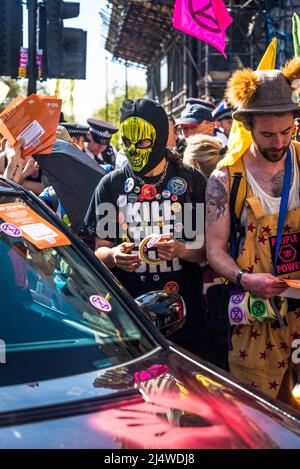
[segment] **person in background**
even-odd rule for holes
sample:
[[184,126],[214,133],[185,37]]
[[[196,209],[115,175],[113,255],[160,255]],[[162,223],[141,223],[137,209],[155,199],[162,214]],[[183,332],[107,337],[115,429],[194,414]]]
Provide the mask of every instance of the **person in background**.
[[71,138],[71,143],[73,143],[78,148],[83,151],[84,151],[85,146],[85,142],[88,142],[87,137],[87,133],[89,129],[89,126],[82,124],[73,123],[69,122],[63,122],[59,124],[64,127],[68,132]]
[[224,156],[226,152],[226,148],[223,147],[221,142],[218,138],[209,136],[202,134],[197,134],[192,136],[187,139],[187,145],[184,153],[183,162],[200,170],[204,175],[208,179],[213,170],[216,168],[217,164]]
[[171,113],[167,114],[168,118],[169,128],[169,134],[167,143],[166,147],[170,149],[177,152],[178,153],[182,156],[186,147],[186,145],[185,138],[181,135],[178,134],[178,130],[176,130],[175,125],[176,127],[176,123],[175,119]]
[[228,140],[231,129],[233,121],[232,117],[232,113],[233,109],[231,108],[223,108],[225,109],[221,109],[214,113],[213,114],[214,120],[215,118],[215,123],[218,123],[223,131]]
[[90,127],[87,133],[87,138],[88,142],[84,150],[90,157],[94,159],[100,164],[105,164],[111,166],[107,169],[108,173],[110,170],[115,168],[116,160],[116,150],[110,142],[111,136],[119,130],[112,124],[99,119],[89,118],[87,121]]

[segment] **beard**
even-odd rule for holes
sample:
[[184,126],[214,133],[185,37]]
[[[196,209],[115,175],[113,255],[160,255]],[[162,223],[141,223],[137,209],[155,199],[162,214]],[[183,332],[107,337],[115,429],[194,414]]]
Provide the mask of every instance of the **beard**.
[[288,148],[291,142],[291,139],[287,146],[285,146],[280,149],[269,147],[271,148],[264,148],[261,146],[253,139],[256,147],[259,152],[263,158],[270,162],[277,162],[281,160],[287,151]]

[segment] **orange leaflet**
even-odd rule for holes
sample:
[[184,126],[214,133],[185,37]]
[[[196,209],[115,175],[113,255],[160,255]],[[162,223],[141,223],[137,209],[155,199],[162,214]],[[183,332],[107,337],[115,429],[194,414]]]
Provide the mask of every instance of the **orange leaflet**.
[[[61,102],[55,98],[42,98],[38,95],[34,94],[26,98],[18,101],[13,105],[8,106],[3,112],[0,117],[0,133],[5,136],[12,146],[22,138],[24,139],[23,152],[23,157],[37,152],[42,152],[45,147],[49,147],[56,139],[55,133],[58,117],[60,110]],[[53,113],[49,111],[49,107],[54,109]]]
[[57,126],[59,122],[62,103],[62,99],[55,98],[57,97],[55,96],[40,96],[40,100],[41,99],[46,103],[50,118],[52,129],[55,134],[56,132]]
[[280,280],[284,281],[289,287],[294,288],[300,289],[300,279],[292,279],[294,280],[289,279],[285,279],[281,278]]
[[24,203],[8,203],[0,206],[0,218],[5,222],[0,224],[0,229],[8,236],[21,236],[29,241],[39,249],[43,249],[48,248],[67,245],[71,244],[70,240],[57,228],[35,212]]

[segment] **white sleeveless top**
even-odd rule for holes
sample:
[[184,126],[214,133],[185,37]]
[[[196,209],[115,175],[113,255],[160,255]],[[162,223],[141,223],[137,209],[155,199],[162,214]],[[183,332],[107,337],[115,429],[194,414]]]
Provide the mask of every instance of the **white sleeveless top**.
[[[264,192],[258,184],[249,170],[246,167],[246,173],[247,181],[250,185],[254,195],[259,198],[262,204],[265,214],[268,215],[279,213],[280,207],[281,197],[273,197]],[[292,160],[293,174],[293,179],[289,194],[288,210],[300,207],[300,184],[299,167],[296,153],[292,144],[290,147]],[[241,222],[243,226],[246,226],[246,208],[245,203],[241,215]]]

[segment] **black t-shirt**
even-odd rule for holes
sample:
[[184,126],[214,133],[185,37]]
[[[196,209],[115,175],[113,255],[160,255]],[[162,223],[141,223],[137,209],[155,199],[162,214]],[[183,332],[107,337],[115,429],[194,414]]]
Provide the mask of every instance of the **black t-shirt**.
[[[98,237],[112,242],[117,245],[125,241],[135,243],[132,253],[138,252],[138,248],[140,241],[150,234],[170,234],[183,242],[192,241],[196,234],[199,213],[196,208],[196,204],[204,204],[206,181],[201,172],[189,166],[185,166],[181,169],[176,168],[174,164],[170,161],[165,177],[159,185],[161,175],[153,177],[143,177],[145,185],[138,181],[129,165],[108,174],[102,178],[95,192],[85,219],[85,224],[89,231]],[[129,292],[135,297],[147,292],[155,290],[166,290],[176,291],[182,295],[186,303],[188,312],[186,324],[176,335],[192,341],[206,333],[206,328],[202,304],[202,273],[198,263],[187,262],[177,258],[158,265],[151,265],[144,263],[133,273],[129,273],[117,268],[111,270]],[[148,255],[152,260],[158,257],[155,249],[149,249]]]

